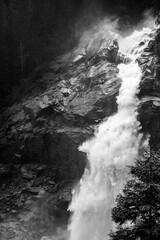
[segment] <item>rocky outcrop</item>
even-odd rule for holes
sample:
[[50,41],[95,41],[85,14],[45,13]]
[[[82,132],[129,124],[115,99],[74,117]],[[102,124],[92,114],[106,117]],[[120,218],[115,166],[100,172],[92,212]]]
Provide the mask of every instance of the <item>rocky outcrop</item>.
[[[49,236],[56,235],[56,229],[60,226],[66,226],[69,216],[67,209],[71,199],[71,190],[75,181],[82,176],[86,163],[86,155],[78,150],[80,144],[93,135],[95,127],[105,118],[110,116],[117,111],[116,97],[121,84],[121,80],[118,76],[118,72],[117,63],[130,61],[118,52],[118,45],[116,41],[110,41],[107,46],[102,44],[98,49],[82,49],[82,51],[78,53],[74,51],[70,54],[62,57],[53,62],[50,62],[37,68],[33,75],[24,82],[25,90],[16,97],[17,103],[0,113],[0,230],[0,238],[5,239],[17,239],[17,235],[20,239],[40,239],[44,236]],[[142,76],[138,95],[141,102],[139,109],[139,117],[144,133],[148,133],[152,136],[150,142],[152,147],[160,148],[160,85],[159,81],[160,73],[160,44],[160,34],[158,32],[154,40],[150,42],[141,57],[137,60],[142,70]]]
[[142,125],[143,132],[151,134],[150,135],[150,145],[154,148],[160,148],[160,34],[158,29],[156,32],[155,39],[152,41],[150,41],[148,46],[144,51],[144,52],[138,60],[140,66],[142,70],[142,79],[141,77],[139,96],[142,102],[141,103],[139,107],[139,119]]
[[84,170],[85,164],[85,155],[78,150],[78,146],[87,139],[93,135],[94,127],[103,119],[114,113],[117,109],[116,98],[121,82],[117,75],[118,74],[117,63],[122,60],[122,56],[118,56],[118,44],[114,41],[110,41],[109,45],[99,49],[97,52],[80,55],[71,54],[66,58],[60,58],[55,62],[51,62],[45,66],[41,66],[31,78],[27,81],[24,95],[19,102],[1,113],[0,118],[0,136],[1,140],[0,149],[0,158],[2,163],[40,163],[50,165],[57,169],[57,175],[59,178],[72,179],[80,178]]
[[132,25],[139,22],[145,9],[155,7],[157,13],[160,8],[159,0],[150,1],[150,0],[133,1],[123,0],[67,0],[63,1],[55,0],[41,0],[37,1],[33,0],[0,0],[0,53],[1,57],[0,62],[0,108],[13,104],[15,95],[19,94],[24,88],[24,79],[38,66],[49,59],[54,59],[59,55],[71,50],[79,40],[79,38],[84,30],[90,29],[90,27],[105,16],[116,16],[119,21],[119,26],[120,30],[124,29],[130,31]]
[[38,68],[31,78],[26,81],[25,86],[25,91],[20,94],[17,98],[17,103],[0,113],[0,220],[0,239],[35,239],[39,240],[46,236],[50,237],[59,235],[59,239],[63,239],[63,228],[57,233],[57,227],[66,228],[70,213],[67,209],[71,200],[71,190],[76,182],[82,176],[86,163],[86,155],[78,150],[80,144],[93,135],[95,127],[106,117],[108,117],[117,110],[116,98],[121,84],[121,80],[118,76],[118,71],[117,64],[122,61],[126,61],[123,55],[118,54],[118,45],[115,41],[111,41],[106,47],[102,46],[96,51],[83,52],[83,54],[78,54],[74,51],[70,54],[59,59],[55,62],[51,62]]
[[55,236],[60,234],[57,230],[57,228],[64,228],[67,224],[69,216],[69,212],[66,211],[71,200],[71,192],[72,184],[56,180],[56,172],[46,165],[36,164],[15,165],[11,168],[9,165],[5,165],[0,164],[0,177],[3,176],[0,180],[0,239],[6,240],[9,239],[17,240],[17,239],[21,240],[25,239],[30,240],[32,239],[39,240],[46,236]]

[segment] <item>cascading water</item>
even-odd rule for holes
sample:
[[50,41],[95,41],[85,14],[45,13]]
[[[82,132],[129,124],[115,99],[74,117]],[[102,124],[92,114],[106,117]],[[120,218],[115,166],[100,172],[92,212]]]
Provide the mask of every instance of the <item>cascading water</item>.
[[140,125],[137,119],[136,109],[138,104],[138,99],[136,98],[136,94],[140,80],[141,71],[136,60],[147,45],[152,36],[152,32],[151,29],[146,28],[140,31],[136,31],[130,36],[120,41],[120,51],[126,54],[131,60],[129,64],[119,64],[119,75],[122,79],[122,83],[119,94],[117,98],[118,110],[116,114],[100,125],[93,139],[84,143],[80,148],[81,151],[85,151],[88,155],[89,167],[85,172],[78,186],[74,191],[72,201],[69,210],[73,212],[73,215],[69,226],[70,234],[70,240],[102,240],[107,239],[107,235],[112,228],[113,228],[111,220],[111,210],[116,196],[122,188],[122,186],[128,177],[127,171],[125,166],[131,164],[137,156],[142,137],[139,133]]

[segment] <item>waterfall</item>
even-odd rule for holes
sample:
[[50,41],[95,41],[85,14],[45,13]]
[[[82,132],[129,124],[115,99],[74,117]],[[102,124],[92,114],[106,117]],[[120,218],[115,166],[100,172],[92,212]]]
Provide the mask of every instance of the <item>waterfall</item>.
[[126,165],[133,164],[138,152],[141,142],[142,136],[139,132],[140,124],[137,120],[137,114],[136,109],[138,104],[138,100],[136,97],[141,75],[141,71],[136,60],[137,58],[143,51],[152,37],[152,30],[148,28],[145,28],[140,31],[133,32],[130,36],[119,40],[120,51],[126,54],[131,60],[129,64],[121,64],[118,66],[119,70],[119,76],[122,80],[122,84],[117,98],[118,110],[116,114],[101,124],[95,134],[94,138],[84,143],[80,148],[80,150],[86,152],[88,157],[89,165],[85,172],[76,189],[74,189],[72,201],[69,208],[73,213],[69,227],[70,235],[70,240],[103,240],[108,238],[107,235],[114,226],[111,220],[111,208],[113,207],[115,198],[128,178],[128,175]]

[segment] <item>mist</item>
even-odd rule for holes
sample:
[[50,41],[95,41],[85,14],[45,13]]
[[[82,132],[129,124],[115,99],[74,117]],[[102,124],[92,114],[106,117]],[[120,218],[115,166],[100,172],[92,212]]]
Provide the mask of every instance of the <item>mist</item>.
[[[138,100],[139,86],[142,74],[137,60],[152,39],[155,28],[155,16],[159,8],[159,1],[98,0],[36,1],[11,1],[6,0],[0,2],[0,56],[0,84],[1,133],[2,141],[1,146],[2,168],[0,167],[0,178],[2,173],[2,199],[6,208],[2,217],[9,222],[4,224],[7,230],[12,225],[13,232],[19,228],[19,237],[23,239],[23,233],[29,238],[35,235],[42,240],[105,240],[110,230],[116,227],[111,219],[111,211],[117,195],[130,177],[126,165],[133,164],[140,151],[149,144],[149,135],[143,135],[141,125],[137,118],[138,114],[137,109],[140,102],[153,101],[154,107],[160,105],[158,97],[145,96]],[[46,167],[29,167],[24,171],[23,166],[32,164],[37,163]],[[15,201],[12,195],[12,190],[16,192],[17,199]],[[9,202],[4,194],[9,190]],[[14,200],[17,205],[14,210],[12,204]],[[115,59],[107,57],[115,55]],[[3,174],[8,177],[3,179]],[[16,188],[20,189],[17,194]]]
[[[141,75],[141,71],[138,65],[135,61],[139,56],[152,38],[152,28],[146,28],[147,24],[151,27],[154,25],[154,18],[150,16],[150,12],[145,12],[143,15],[143,20],[136,25],[134,30],[129,36],[129,32],[125,29],[125,34],[120,32],[119,31],[118,20],[111,22],[108,17],[100,21],[90,30],[84,32],[81,37],[79,47],[84,46],[86,50],[86,54],[91,51],[93,52],[103,46],[103,43],[111,39],[116,39],[119,43],[119,51],[123,53],[130,59],[130,63],[126,64],[121,64],[118,66],[119,70],[119,76],[122,80],[122,83],[119,94],[117,98],[118,109],[117,113],[109,118],[101,124],[95,132],[95,137],[92,139],[87,141],[80,147],[80,151],[83,151],[87,153],[89,164],[89,169],[86,169],[84,176],[82,178],[78,187],[73,190],[73,195],[72,202],[69,209],[73,214],[71,218],[71,223],[69,224],[70,240],[88,240],[92,239],[96,240],[101,239],[105,239],[110,230],[115,227],[111,221],[111,209],[113,206],[115,198],[120,191],[123,185],[129,177],[127,172],[126,165],[134,164],[134,160],[138,155],[139,149],[144,147],[143,136],[140,132],[141,128],[140,124],[137,119],[137,114],[136,110],[139,102],[136,96],[137,93]],[[140,45],[143,40],[144,45]]]

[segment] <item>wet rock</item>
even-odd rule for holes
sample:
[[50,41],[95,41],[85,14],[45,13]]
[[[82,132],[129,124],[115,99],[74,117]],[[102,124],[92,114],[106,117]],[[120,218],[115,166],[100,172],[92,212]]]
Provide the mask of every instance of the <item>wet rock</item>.
[[154,101],[148,101],[142,104],[141,105],[139,109],[139,121],[141,122],[143,130],[143,132],[148,134],[149,133],[151,137],[150,139],[150,143],[151,147],[158,149],[160,148],[160,111],[160,107],[155,105],[153,102]]
[[[27,163],[37,163],[46,164],[55,168],[57,181],[62,178],[69,179],[76,179],[82,176],[86,163],[86,155],[78,150],[78,146],[87,139],[92,136],[96,125],[105,118],[116,112],[117,108],[116,99],[122,81],[118,77],[118,70],[117,66],[118,60],[118,45],[116,41],[107,41],[107,45],[101,43],[100,48],[87,50],[76,53],[68,58],[66,56],[37,69],[37,73],[41,73],[34,79],[34,74],[32,77],[32,83],[25,93],[19,104],[15,104],[0,114],[0,136],[1,140],[0,147],[0,154],[1,162],[18,164]],[[35,179],[38,173],[27,169],[21,172],[25,180]]]
[[108,50],[109,50],[108,53],[108,58],[107,59],[108,61],[116,63],[117,61],[118,52],[119,48],[118,43],[116,40],[113,40],[110,44]]
[[117,62],[118,64],[122,63],[127,64],[131,62],[131,59],[127,57],[123,54],[122,53],[118,53],[117,58]]
[[[47,175],[49,171],[49,167],[47,172],[43,172],[43,176],[37,177],[32,180],[23,178],[23,173],[19,172],[18,177],[15,175],[12,176],[12,181],[6,185],[6,186],[3,190],[0,186],[0,239],[12,239],[13,235],[15,240],[19,239],[21,240],[26,239],[28,240],[35,239],[39,240],[48,233],[48,236],[53,236],[57,227],[62,227],[67,224],[69,216],[69,212],[67,211],[68,205],[71,199],[71,190],[73,186],[71,183],[67,183],[61,182],[54,184],[54,180]],[[41,186],[37,187],[33,186],[38,179]],[[27,168],[33,169],[37,166],[27,166]],[[37,168],[42,169],[45,167],[41,165]],[[52,190],[48,187],[52,187]],[[51,168],[50,172],[52,172]],[[52,174],[50,173],[50,177]],[[39,230],[41,227],[41,231]]]
[[139,119],[141,123],[143,131],[150,134],[151,138],[150,139],[150,145],[155,148],[160,148],[160,143],[159,145],[160,139],[160,108],[154,98],[156,97],[159,98],[160,96],[160,80],[159,82],[160,76],[160,53],[159,48],[160,44],[159,31],[157,30],[154,40],[150,41],[148,46],[145,50],[144,52],[138,60],[140,66],[142,70],[142,75],[140,85],[140,90],[138,95],[141,99],[146,96],[146,101],[142,103],[141,104],[139,108]]
[[64,88],[62,88],[61,91],[63,93],[64,97],[68,97],[70,94],[70,89]]
[[49,202],[49,210],[50,214],[55,216],[58,220],[59,223],[63,222],[61,221],[66,221],[66,224],[70,215],[69,211],[66,211],[68,208],[72,198],[71,191],[71,189],[66,187],[67,188],[62,188],[61,186],[59,193],[56,198],[52,198]]
[[84,54],[80,54],[74,57],[76,58],[73,59],[73,63],[82,63],[84,59]]

